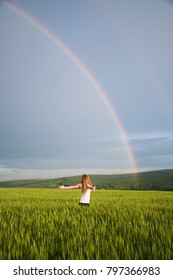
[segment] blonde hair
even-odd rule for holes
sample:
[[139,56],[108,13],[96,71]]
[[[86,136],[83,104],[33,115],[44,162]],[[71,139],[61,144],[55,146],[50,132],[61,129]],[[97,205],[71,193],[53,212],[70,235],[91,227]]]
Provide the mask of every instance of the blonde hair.
[[92,183],[89,176],[85,174],[84,175],[83,173],[81,182],[82,186],[82,189],[81,190],[83,194],[87,189],[87,184],[93,185],[92,184]]

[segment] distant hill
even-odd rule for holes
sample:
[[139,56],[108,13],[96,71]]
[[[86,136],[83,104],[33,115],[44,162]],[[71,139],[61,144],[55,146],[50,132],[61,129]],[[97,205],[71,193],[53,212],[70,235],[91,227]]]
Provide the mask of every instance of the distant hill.
[[[90,175],[91,181],[92,179],[93,184],[97,186],[97,189],[127,189],[156,190],[168,190],[173,191],[173,168],[168,170],[162,170],[143,172],[139,173],[138,175],[140,179],[139,184],[136,180],[135,174],[103,175]],[[56,179],[44,180],[24,180],[6,181],[0,182],[0,188],[14,188],[18,187],[23,188],[55,188],[62,184],[66,186],[76,184],[80,182],[82,176],[73,176],[71,177],[65,177]]]

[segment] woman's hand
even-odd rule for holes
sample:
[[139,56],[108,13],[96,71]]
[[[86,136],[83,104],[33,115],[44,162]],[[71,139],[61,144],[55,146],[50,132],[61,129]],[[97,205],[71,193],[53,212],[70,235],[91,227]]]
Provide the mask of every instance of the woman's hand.
[[64,185],[59,186],[60,189],[64,189],[65,188]]

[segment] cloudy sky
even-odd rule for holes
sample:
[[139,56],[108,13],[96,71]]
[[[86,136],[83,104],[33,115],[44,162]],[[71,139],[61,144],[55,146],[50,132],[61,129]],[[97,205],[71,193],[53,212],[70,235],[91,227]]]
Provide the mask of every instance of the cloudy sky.
[[173,81],[172,77],[173,69],[173,1],[169,0],[86,0],[16,0],[8,2],[0,0],[0,180],[27,178],[40,178],[66,176],[85,172],[94,173],[122,173],[147,170],[173,168]]

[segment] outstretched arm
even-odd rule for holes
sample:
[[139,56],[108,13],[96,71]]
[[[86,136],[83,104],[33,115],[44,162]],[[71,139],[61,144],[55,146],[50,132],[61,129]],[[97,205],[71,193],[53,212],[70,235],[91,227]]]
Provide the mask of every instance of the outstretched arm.
[[92,190],[95,190],[96,188],[96,186],[93,186],[89,184],[87,184],[87,187]]
[[75,189],[80,188],[80,184],[77,184],[77,185],[65,187],[64,185],[58,187],[61,189],[68,189],[66,190],[71,189]]

